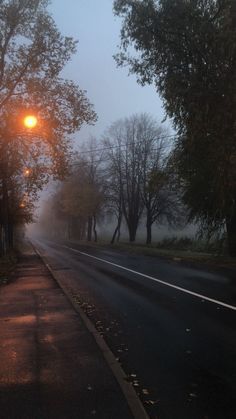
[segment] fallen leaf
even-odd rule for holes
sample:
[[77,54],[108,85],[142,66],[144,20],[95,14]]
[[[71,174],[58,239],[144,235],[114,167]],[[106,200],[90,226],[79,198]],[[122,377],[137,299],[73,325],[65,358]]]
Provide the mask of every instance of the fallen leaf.
[[145,402],[145,403],[150,405],[154,405],[160,401],[158,400],[153,401],[155,400],[148,400],[146,401]]
[[197,394],[195,393],[191,393],[188,395],[192,398],[197,398]]
[[146,389],[142,389],[142,393],[146,395],[150,394],[148,393],[150,392]]

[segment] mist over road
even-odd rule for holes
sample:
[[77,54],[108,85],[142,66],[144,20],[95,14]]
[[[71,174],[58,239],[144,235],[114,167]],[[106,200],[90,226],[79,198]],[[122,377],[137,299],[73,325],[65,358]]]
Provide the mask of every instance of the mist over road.
[[33,242],[43,252],[52,268],[59,272],[61,278],[102,334],[113,352],[119,360],[142,400],[147,411],[152,418],[165,419],[232,419],[236,417],[235,395],[236,391],[236,363],[235,359],[236,349],[236,289],[234,275],[211,272],[152,257],[136,255],[107,248],[98,248],[71,243],[57,243],[40,239]]

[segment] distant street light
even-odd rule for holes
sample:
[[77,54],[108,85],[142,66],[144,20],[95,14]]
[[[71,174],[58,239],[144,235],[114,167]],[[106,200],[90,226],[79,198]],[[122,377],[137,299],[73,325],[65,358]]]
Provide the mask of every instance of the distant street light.
[[35,128],[38,122],[37,117],[33,115],[27,115],[24,119],[24,125],[25,127],[30,129]]

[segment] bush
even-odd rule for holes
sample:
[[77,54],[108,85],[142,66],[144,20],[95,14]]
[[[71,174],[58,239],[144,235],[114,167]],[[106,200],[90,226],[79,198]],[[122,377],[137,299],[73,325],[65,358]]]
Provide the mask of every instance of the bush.
[[169,238],[165,238],[156,245],[157,248],[162,248],[172,250],[176,250],[189,251],[205,253],[218,254],[227,254],[227,241],[226,237],[222,235],[222,237],[209,240],[200,239],[196,239],[185,236],[179,238],[175,236]]
[[192,250],[194,240],[186,236],[187,237],[183,237],[179,238],[175,236],[169,238],[165,238],[157,244],[156,248],[163,248],[177,250]]

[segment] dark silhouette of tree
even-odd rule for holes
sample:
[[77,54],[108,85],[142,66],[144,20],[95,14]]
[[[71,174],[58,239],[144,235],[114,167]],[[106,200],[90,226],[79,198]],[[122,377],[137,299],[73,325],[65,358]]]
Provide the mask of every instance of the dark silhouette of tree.
[[[92,122],[97,118],[83,91],[75,83],[63,79],[60,75],[61,71],[76,49],[76,43],[71,37],[63,37],[58,30],[52,18],[46,9],[48,2],[44,0],[5,0],[0,3],[0,116],[1,120],[0,133],[0,223],[1,227],[0,232],[1,240],[4,250],[11,245],[11,238],[9,233],[16,219],[19,221],[22,214],[22,222],[29,220],[37,193],[48,180],[50,176],[57,178],[65,176],[71,152],[70,135],[79,130],[82,124]],[[38,127],[27,132],[23,127],[23,118],[28,112],[36,115],[38,119]],[[25,168],[29,168],[29,174],[25,177],[24,172]]]
[[152,227],[154,223],[163,223],[174,224],[179,220],[178,213],[180,210],[179,197],[176,189],[171,186],[170,177],[167,172],[167,152],[170,145],[168,139],[167,131],[156,123],[156,121],[147,114],[139,114],[127,119],[118,121],[110,127],[105,137],[104,144],[108,149],[107,153],[109,170],[110,175],[108,179],[109,203],[117,219],[117,224],[111,242],[113,243],[120,230],[120,226],[123,214],[128,226],[130,241],[134,241],[139,221],[145,212],[146,219],[147,237],[146,243],[150,245],[152,238]]
[[[108,147],[111,146],[108,154],[110,158],[110,169],[112,174],[116,176],[115,188],[118,189],[117,204],[121,201],[122,208],[122,212],[126,221],[129,233],[129,238],[130,242],[135,241],[138,226],[143,210],[143,203],[141,197],[141,156],[140,143],[141,139],[138,132],[138,116],[134,116],[116,122],[110,127],[105,143]],[[119,217],[118,219],[118,230],[119,228]],[[115,144],[116,148],[112,148]]]
[[[183,195],[184,201],[190,210],[190,219],[199,221],[209,234],[226,227],[230,254],[236,256],[236,108],[235,104],[236,78],[235,66],[236,60],[236,2],[232,0],[198,0],[194,1],[176,0],[144,0],[140,1],[126,0],[115,0],[114,5],[115,13],[123,18],[123,26],[121,32],[121,53],[116,56],[118,65],[128,65],[131,72],[137,74],[140,83],[154,83],[163,100],[167,115],[171,117],[178,134],[175,159],[177,169],[184,191]],[[130,50],[131,45],[134,49]]]

